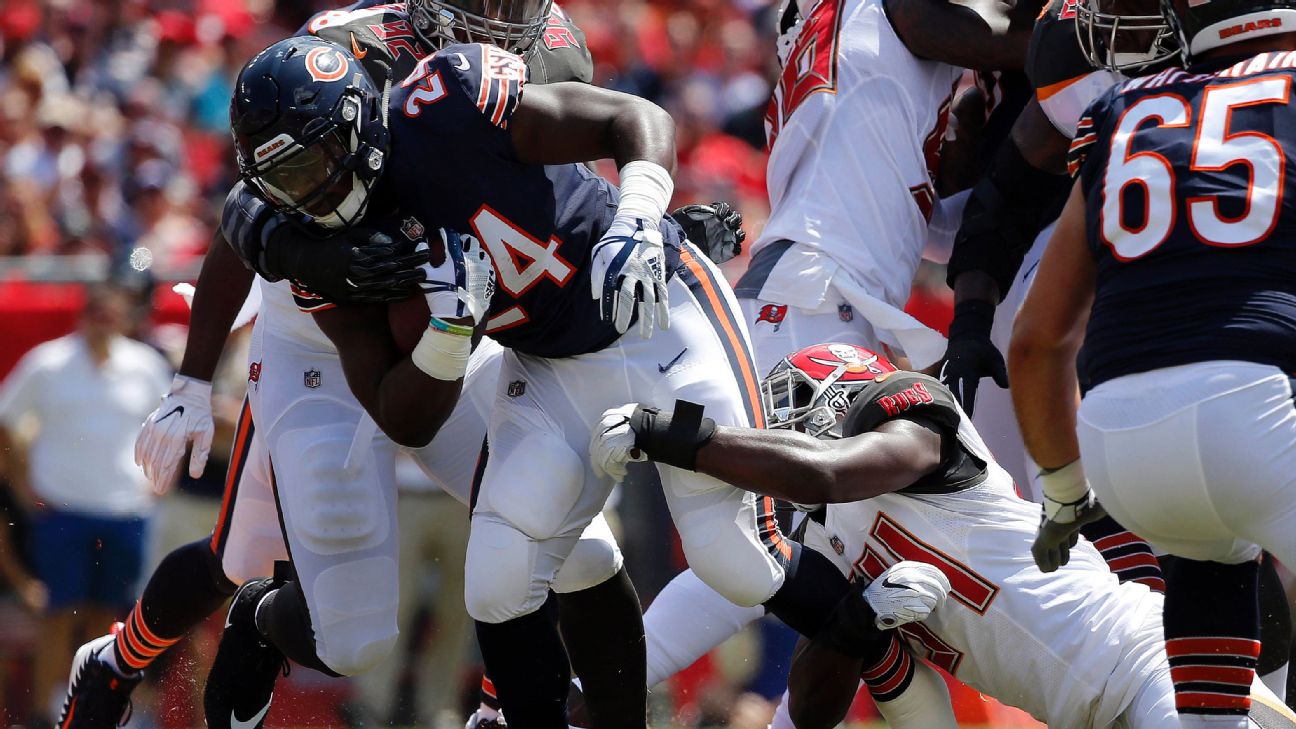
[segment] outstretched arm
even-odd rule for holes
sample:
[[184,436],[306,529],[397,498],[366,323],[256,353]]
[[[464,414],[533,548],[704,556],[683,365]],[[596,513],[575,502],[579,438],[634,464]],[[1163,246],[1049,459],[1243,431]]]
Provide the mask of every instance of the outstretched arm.
[[885,421],[874,430],[838,440],[820,440],[792,430],[773,430],[716,426],[711,419],[681,409],[675,413],[629,405],[605,412],[590,445],[594,467],[620,479],[629,460],[647,458],[660,463],[705,473],[742,489],[799,503],[847,503],[903,489],[937,468],[942,460],[942,430],[923,417],[901,418]]
[[619,168],[635,161],[651,162],[673,174],[676,166],[674,121],[665,110],[642,98],[577,82],[528,86],[510,122],[511,137],[518,157],[523,162],[537,164],[561,164],[603,159],[613,159]]

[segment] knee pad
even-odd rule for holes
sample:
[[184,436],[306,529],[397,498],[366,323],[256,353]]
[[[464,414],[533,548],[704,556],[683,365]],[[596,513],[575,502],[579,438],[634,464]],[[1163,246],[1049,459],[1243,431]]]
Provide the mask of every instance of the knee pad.
[[536,541],[493,514],[478,514],[473,515],[465,566],[465,602],[469,615],[481,623],[498,624],[534,612],[544,605],[555,574],[576,541],[576,536]]
[[399,581],[396,559],[380,555],[328,567],[314,577],[310,584],[303,584],[314,626],[318,658],[329,668],[341,675],[354,675],[374,667],[389,655],[398,640],[397,613]]
[[351,470],[344,467],[357,427],[349,422],[288,431],[275,439],[272,454],[278,495],[292,546],[299,544],[314,553],[325,556],[371,548],[384,542],[389,536],[391,515],[387,514],[386,488],[379,473],[383,459],[373,457],[362,459],[363,467]]
[[582,533],[555,578],[552,588],[556,593],[565,594],[585,590],[604,583],[618,573],[623,565],[623,556],[605,518],[600,514]]
[[[548,432],[531,432],[510,443],[504,438],[492,440],[491,449],[477,510],[493,513],[531,539],[544,540],[557,535],[564,530],[584,491],[586,467],[581,457],[562,439]],[[596,513],[602,503],[591,507]]]

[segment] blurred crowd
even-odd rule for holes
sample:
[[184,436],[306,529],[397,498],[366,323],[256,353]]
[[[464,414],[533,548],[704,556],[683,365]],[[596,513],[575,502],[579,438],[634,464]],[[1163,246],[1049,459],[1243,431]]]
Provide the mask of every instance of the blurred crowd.
[[[158,278],[188,278],[205,249],[234,173],[228,130],[228,101],[237,69],[257,50],[297,29],[313,12],[338,5],[327,0],[5,0],[0,15],[0,255],[105,253],[114,264],[150,268]],[[732,199],[758,224],[765,212],[763,117],[774,62],[770,0],[663,2],[577,0],[564,6],[585,30],[596,64],[595,83],[645,96],[667,108],[679,122],[681,172],[677,199]]]

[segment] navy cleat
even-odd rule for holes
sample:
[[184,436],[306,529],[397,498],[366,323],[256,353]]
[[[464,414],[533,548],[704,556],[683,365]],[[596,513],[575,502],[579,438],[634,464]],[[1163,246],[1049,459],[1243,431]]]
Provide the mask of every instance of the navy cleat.
[[116,623],[111,633],[85,643],[76,651],[69,679],[68,691],[57,724],[58,729],[111,729],[125,724],[130,714],[130,694],[143,678],[142,671],[125,677],[117,673],[110,664],[100,657],[102,650],[113,650],[116,634],[122,627],[122,623]]
[[272,701],[274,686],[279,673],[288,674],[288,662],[282,653],[262,636],[254,621],[257,606],[268,593],[282,585],[282,581],[267,578],[246,582],[233,597],[220,644],[206,683],[204,695],[204,711],[208,729],[262,729]]

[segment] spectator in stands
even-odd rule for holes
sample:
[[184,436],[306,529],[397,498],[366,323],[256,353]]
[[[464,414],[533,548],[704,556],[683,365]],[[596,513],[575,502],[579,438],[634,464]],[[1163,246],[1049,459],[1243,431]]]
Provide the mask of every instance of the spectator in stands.
[[[146,524],[153,505],[146,480],[133,461],[133,444],[139,425],[169,388],[170,368],[162,357],[148,345],[124,337],[130,310],[128,295],[116,286],[98,285],[89,289],[77,332],[35,347],[22,359],[0,389],[0,444],[14,496],[33,516],[32,554],[37,576],[48,588],[48,606],[39,630],[34,681],[37,712],[48,701],[49,718],[56,716],[62,701],[62,688],[76,642],[85,634],[97,634],[128,608],[143,561]],[[34,428],[28,449],[20,449],[17,435],[30,424]]]

